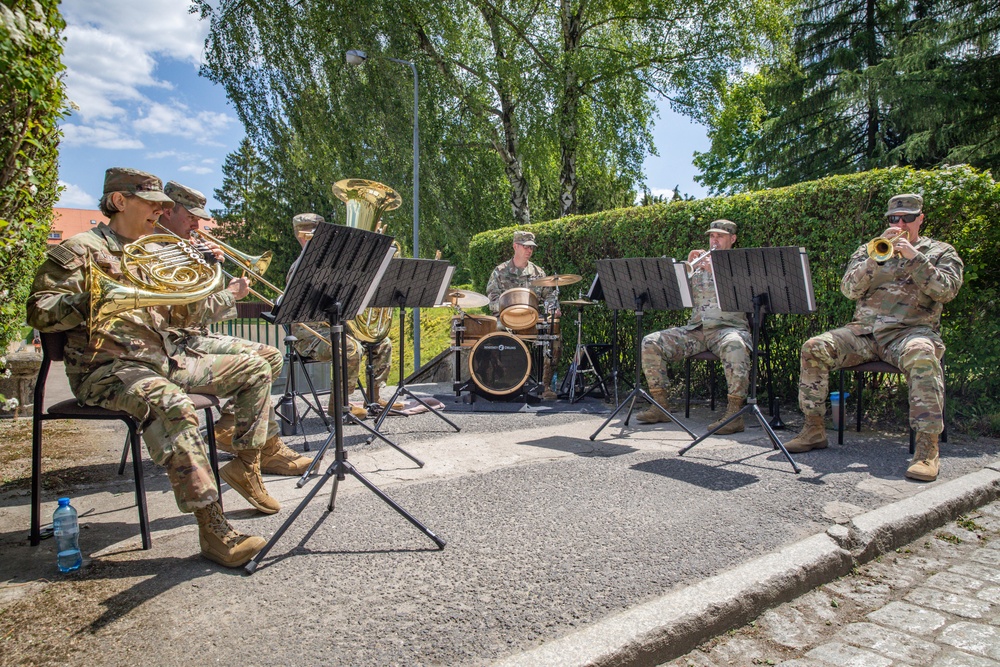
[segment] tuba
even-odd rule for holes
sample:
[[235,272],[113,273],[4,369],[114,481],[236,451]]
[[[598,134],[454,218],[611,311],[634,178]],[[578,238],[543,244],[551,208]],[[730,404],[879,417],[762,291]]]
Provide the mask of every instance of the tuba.
[[[346,203],[345,225],[367,231],[381,231],[380,218],[384,212],[398,208],[402,202],[400,195],[388,186],[369,180],[352,178],[339,181],[332,186],[334,195]],[[347,323],[350,334],[360,341],[367,343],[377,343],[388,335],[392,320],[392,308],[369,308]]]
[[224,288],[225,284],[221,267],[216,263],[210,264],[201,251],[187,242],[165,234],[145,236],[138,241],[124,246],[121,267],[126,283],[119,282],[96,266],[93,262],[88,263],[86,287],[91,294],[88,323],[91,334],[97,325],[120,313],[144,307],[182,305],[199,301]]

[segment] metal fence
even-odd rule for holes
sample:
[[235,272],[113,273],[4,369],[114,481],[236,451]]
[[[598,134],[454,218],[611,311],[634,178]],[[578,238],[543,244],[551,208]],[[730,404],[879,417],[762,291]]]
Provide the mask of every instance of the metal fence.
[[[270,306],[261,302],[237,302],[237,318],[213,324],[211,328],[211,332],[265,344],[286,352],[286,347],[284,341],[286,334],[284,327],[270,323],[261,317],[261,314],[270,310]],[[329,363],[313,363],[307,365],[309,375],[317,391],[329,391],[331,371]],[[287,357],[281,375],[273,381],[272,392],[284,392],[289,367]],[[308,389],[300,367],[296,372],[296,385],[300,392]]]

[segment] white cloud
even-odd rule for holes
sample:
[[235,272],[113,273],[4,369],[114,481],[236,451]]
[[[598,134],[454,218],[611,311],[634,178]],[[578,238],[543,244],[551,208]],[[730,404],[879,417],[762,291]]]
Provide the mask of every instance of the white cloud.
[[98,148],[117,150],[143,148],[143,144],[138,138],[127,136],[120,126],[107,123],[96,123],[89,126],[73,124],[62,125],[63,135],[62,145],[69,147],[91,146]]
[[235,118],[223,113],[208,111],[193,112],[185,105],[178,103],[167,105],[153,102],[145,111],[145,115],[134,122],[135,129],[141,133],[168,134],[195,140],[203,140],[223,130],[231,123],[235,122]]
[[175,158],[181,161],[191,161],[196,160],[198,156],[194,154],[173,150],[164,150],[145,154],[145,159],[156,159]]
[[[174,84],[156,77],[158,61],[169,59],[190,63],[192,70],[203,61],[204,41],[210,25],[187,11],[191,0],[75,0],[60,7],[67,22],[64,61],[67,67],[65,79],[68,97],[80,107],[64,127],[66,145],[127,149],[143,148],[140,138],[145,133],[170,135],[211,145],[212,138],[237,120],[226,113],[193,109],[176,102],[165,104],[157,101],[165,90],[174,90]],[[178,155],[178,159],[192,163],[197,157]]]
[[199,175],[204,175],[208,174],[213,173],[213,169],[208,167],[193,165],[184,165],[177,170],[181,172],[186,172],[193,173]]
[[97,206],[98,197],[94,197],[85,191],[79,186],[60,180],[58,182],[64,189],[61,193],[56,206],[64,208],[78,208],[91,209]]
[[158,53],[197,65],[202,62],[204,41],[209,29],[209,22],[200,20],[197,14],[188,14],[189,0],[113,0],[75,0],[63,3],[60,9],[69,25],[88,25],[120,37],[130,43],[138,45],[147,53]]

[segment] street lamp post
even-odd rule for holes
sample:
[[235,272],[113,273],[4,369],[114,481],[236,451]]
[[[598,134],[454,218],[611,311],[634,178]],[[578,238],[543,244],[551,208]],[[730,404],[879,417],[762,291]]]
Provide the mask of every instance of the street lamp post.
[[[410,66],[413,74],[413,88],[414,92],[413,113],[413,229],[413,258],[419,258],[419,134],[418,111],[419,97],[418,74],[414,61],[385,57],[383,59]],[[414,345],[413,355],[415,371],[421,367],[420,353],[420,308],[412,308]],[[346,60],[349,64],[357,66],[363,64],[368,57],[364,51],[351,49],[346,52]]]

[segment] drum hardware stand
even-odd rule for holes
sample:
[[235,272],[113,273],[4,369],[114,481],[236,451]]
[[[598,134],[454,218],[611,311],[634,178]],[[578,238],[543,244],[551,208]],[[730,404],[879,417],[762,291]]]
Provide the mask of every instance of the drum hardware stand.
[[[600,386],[605,397],[610,396],[603,379],[599,374],[595,363],[587,346],[582,343],[582,318],[583,306],[578,304],[577,323],[577,342],[572,363],[562,386],[565,387],[566,379],[570,380],[568,397],[572,403],[577,403]],[[587,388],[581,383],[582,394],[576,397],[577,377],[585,374],[591,374],[595,375],[595,381]],[[589,367],[581,369],[580,366],[585,358]]]
[[[304,250],[303,263],[318,270],[295,271],[286,287],[284,304],[289,304],[279,318],[284,325],[296,321],[318,321],[324,318],[331,323],[332,366],[332,388],[336,405],[346,404],[343,358],[344,323],[342,319],[343,303],[335,296],[342,295],[352,307],[348,312],[359,312],[369,299],[357,290],[359,284],[369,285],[378,281],[394,251],[390,245],[392,237],[354,228],[331,225],[319,225],[313,238]],[[323,476],[294,510],[262,549],[244,566],[247,574],[253,574],[262,560],[329,479],[335,479],[326,510],[333,511],[339,484],[349,473],[433,541],[441,550],[447,544],[364,476],[348,461],[343,442],[343,421],[335,418],[333,432],[324,444],[323,450],[333,441],[335,448],[335,459]],[[337,274],[330,266],[329,256],[354,258],[357,266],[343,266]],[[326,304],[326,317],[316,314],[321,304]],[[379,259],[384,252],[384,262],[371,261]]]
[[[386,404],[387,409],[382,412],[375,423],[375,430],[378,431],[386,416],[391,412],[397,414],[405,414],[391,409],[397,398],[405,394],[419,403],[436,416],[444,421],[458,432],[460,428],[442,414],[440,410],[434,408],[410,390],[406,385],[406,380],[403,375],[403,370],[405,355],[404,343],[405,319],[405,295],[398,291],[395,296],[399,310],[399,350],[400,354],[399,367],[399,382],[395,391]],[[374,439],[370,437],[366,442],[370,442]]]
[[[619,377],[620,371],[619,346],[618,309],[612,309],[612,335],[610,355],[611,359],[611,367],[609,372],[601,378],[603,385],[613,387],[615,405],[619,404]],[[588,299],[595,301],[605,301],[604,292],[599,273],[594,279],[586,295]]]
[[646,294],[641,294],[635,297],[636,335],[635,357],[636,363],[634,389],[621,402],[618,406],[590,438],[592,442],[611,420],[628,404],[629,409],[623,424],[627,427],[634,408],[635,400],[641,397],[660,410],[672,421],[679,426],[695,440],[695,434],[686,427],[663,406],[659,405],[641,386],[641,348],[643,336],[642,320],[643,314],[643,306],[647,298]]
[[726,312],[745,312],[751,302],[753,314],[750,389],[746,405],[738,412],[678,452],[680,456],[734,420],[746,414],[755,417],[770,439],[774,449],[779,449],[797,474],[800,469],[764,417],[757,403],[758,349],[764,309],[774,313],[810,313],[816,310],[808,259],[804,249],[797,247],[776,247],[721,250],[713,250],[713,268],[720,308]]

